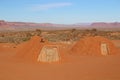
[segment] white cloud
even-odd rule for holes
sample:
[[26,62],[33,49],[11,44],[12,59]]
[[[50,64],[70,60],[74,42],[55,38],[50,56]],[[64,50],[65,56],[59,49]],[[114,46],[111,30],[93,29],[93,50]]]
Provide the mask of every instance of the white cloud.
[[43,4],[38,4],[31,7],[32,10],[35,11],[47,10],[50,9],[63,7],[67,6],[71,6],[73,4],[71,3],[66,2],[62,3],[55,3]]

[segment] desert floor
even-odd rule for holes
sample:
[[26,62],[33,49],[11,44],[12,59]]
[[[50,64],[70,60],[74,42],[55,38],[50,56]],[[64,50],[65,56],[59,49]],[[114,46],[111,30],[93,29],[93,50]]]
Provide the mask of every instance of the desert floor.
[[[0,80],[120,80],[120,54],[111,55],[107,56],[84,56],[70,55],[69,58],[72,59],[65,62],[57,63],[48,63],[50,64],[39,63],[21,62],[20,62],[16,60],[11,58],[15,55],[15,49],[9,47],[6,45],[13,46],[9,44],[2,44],[1,42],[0,47]],[[120,41],[113,41],[116,46],[120,48]],[[2,48],[5,47],[4,49]]]

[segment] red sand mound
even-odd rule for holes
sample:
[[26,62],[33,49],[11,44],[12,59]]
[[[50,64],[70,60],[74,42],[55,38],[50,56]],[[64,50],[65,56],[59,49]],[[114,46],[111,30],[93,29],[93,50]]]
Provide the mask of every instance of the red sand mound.
[[59,58],[59,55],[62,55],[60,53],[59,47],[61,46],[54,43],[50,43],[47,41],[43,42],[42,40],[43,39],[38,36],[33,36],[35,37],[32,37],[30,41],[23,43],[18,46],[17,47],[17,55],[15,57],[24,61],[28,61],[32,62],[30,61],[35,62],[59,62],[61,58],[61,56]]
[[88,55],[102,55],[101,47],[102,45],[104,50],[102,51],[108,53],[107,55],[116,54],[117,53],[117,49],[111,41],[105,38],[98,36],[95,37],[89,37],[82,39],[75,44],[71,50],[71,52],[75,54]]
[[32,37],[30,41],[23,43],[18,46],[17,47],[17,53],[16,57],[19,58],[29,61],[36,61],[39,53],[42,48],[44,44],[45,43],[40,42],[41,40],[42,39],[38,36],[33,36],[35,37]]

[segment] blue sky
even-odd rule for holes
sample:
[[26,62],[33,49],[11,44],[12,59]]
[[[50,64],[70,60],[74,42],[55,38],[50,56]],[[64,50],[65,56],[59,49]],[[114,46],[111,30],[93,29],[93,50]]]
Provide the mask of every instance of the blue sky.
[[120,22],[120,0],[0,0],[0,18],[1,20],[12,21],[30,22],[46,23],[50,23],[67,24],[81,23],[98,22]]

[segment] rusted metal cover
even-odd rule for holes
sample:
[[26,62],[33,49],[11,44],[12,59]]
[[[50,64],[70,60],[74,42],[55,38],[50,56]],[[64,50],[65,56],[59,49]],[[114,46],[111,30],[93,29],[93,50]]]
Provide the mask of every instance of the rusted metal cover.
[[60,60],[59,52],[59,48],[56,46],[51,45],[47,46],[44,46],[41,51],[38,57],[38,60],[36,61],[40,62],[38,61],[43,62],[56,62]]

